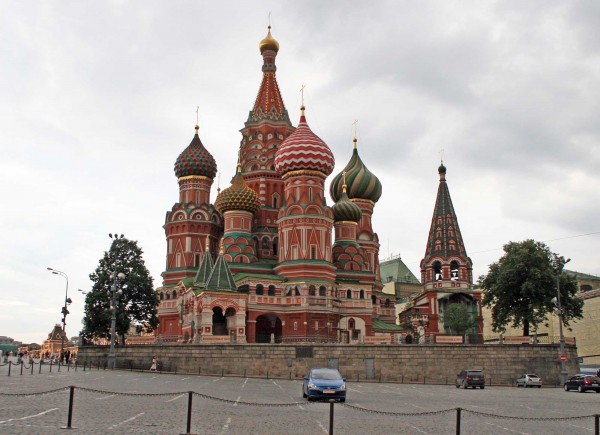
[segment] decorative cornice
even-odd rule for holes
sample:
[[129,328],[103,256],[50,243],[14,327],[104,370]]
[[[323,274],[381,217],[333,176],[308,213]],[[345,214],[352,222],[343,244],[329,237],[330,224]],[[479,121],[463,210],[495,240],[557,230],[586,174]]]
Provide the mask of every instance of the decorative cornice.
[[282,180],[285,180],[290,177],[299,176],[317,176],[325,180],[327,177],[327,175],[320,171],[310,170],[294,170],[296,171],[291,171],[286,173],[282,176]]

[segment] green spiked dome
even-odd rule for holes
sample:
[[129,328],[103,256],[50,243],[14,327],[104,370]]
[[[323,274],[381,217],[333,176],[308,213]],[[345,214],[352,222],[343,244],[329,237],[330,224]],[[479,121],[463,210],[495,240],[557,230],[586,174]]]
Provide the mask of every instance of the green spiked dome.
[[174,168],[175,173],[178,178],[189,176],[205,176],[213,180],[217,172],[217,165],[213,157],[206,149],[200,140],[198,133],[199,128],[197,124],[195,128],[196,132],[189,146],[180,154],[175,163]]
[[362,217],[362,212],[360,208],[348,198],[346,191],[345,186],[344,187],[341,198],[332,206],[334,217],[335,222],[345,221],[358,222]]
[[354,147],[352,156],[349,162],[343,170],[338,175],[334,177],[330,186],[330,195],[335,202],[340,201],[343,191],[343,173],[346,173],[347,194],[350,199],[363,199],[377,202],[381,196],[382,192],[382,185],[376,176],[371,172],[367,168],[359,156],[356,146],[356,137],[354,140]]
[[222,216],[224,212],[232,210],[245,210],[254,213],[259,210],[261,203],[257,193],[247,185],[241,173],[242,172],[239,163],[235,176],[233,177],[231,186],[220,193],[215,202],[215,207]]

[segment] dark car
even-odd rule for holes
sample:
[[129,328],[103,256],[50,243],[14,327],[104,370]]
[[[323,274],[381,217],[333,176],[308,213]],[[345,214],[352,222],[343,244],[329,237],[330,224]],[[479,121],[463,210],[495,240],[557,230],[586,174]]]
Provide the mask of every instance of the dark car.
[[581,393],[591,390],[595,391],[596,393],[600,393],[600,378],[595,375],[590,375],[578,374],[573,376],[566,381],[564,385],[564,390],[567,391],[574,389]]
[[314,368],[310,370],[309,375],[304,377],[303,384],[303,396],[310,401],[317,399],[337,399],[341,402],[345,402],[346,396],[346,379],[342,377],[338,370],[329,368]]
[[456,388],[461,388],[465,389],[469,387],[475,388],[480,387],[478,388],[485,389],[485,378],[484,374],[482,370],[463,370],[457,375],[456,382]]

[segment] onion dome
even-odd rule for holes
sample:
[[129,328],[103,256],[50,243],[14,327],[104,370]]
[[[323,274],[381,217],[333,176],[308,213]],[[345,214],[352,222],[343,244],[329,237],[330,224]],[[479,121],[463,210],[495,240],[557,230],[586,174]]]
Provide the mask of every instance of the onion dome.
[[327,176],[334,170],[335,160],[333,154],[325,142],[312,132],[306,121],[304,113],[304,106],[301,107],[302,112],[299,123],[295,131],[282,142],[275,155],[275,169],[282,176],[286,173],[298,170],[309,170],[318,171]]
[[345,221],[358,222],[362,217],[362,211],[355,203],[351,201],[347,195],[346,190],[346,185],[344,185],[342,195],[338,201],[332,206],[334,218],[335,222]]
[[439,167],[438,166],[438,171],[441,180],[445,180],[446,168],[442,161]]
[[195,127],[196,132],[189,146],[180,154],[175,163],[174,168],[175,173],[178,178],[189,176],[204,176],[214,180],[217,170],[217,165],[215,160],[211,154],[206,149],[201,142],[198,133],[199,127],[197,124]]
[[271,27],[269,24],[268,29],[268,33],[266,37],[259,43],[259,47],[261,54],[265,51],[267,50],[271,50],[277,52],[278,52],[279,48],[279,43],[272,36],[270,31]]
[[381,196],[382,192],[382,185],[378,178],[371,172],[368,169],[362,161],[358,154],[356,142],[358,141],[354,137],[354,147],[352,156],[349,162],[340,174],[336,175],[332,181],[330,187],[330,195],[335,202],[339,201],[343,192],[343,173],[345,173],[348,197],[351,199],[363,199],[377,202]]
[[230,187],[220,192],[215,202],[215,207],[222,216],[226,211],[235,210],[244,210],[254,213],[259,210],[261,204],[260,199],[257,193],[247,185],[241,173],[241,166],[238,164],[237,170],[235,175],[232,179]]

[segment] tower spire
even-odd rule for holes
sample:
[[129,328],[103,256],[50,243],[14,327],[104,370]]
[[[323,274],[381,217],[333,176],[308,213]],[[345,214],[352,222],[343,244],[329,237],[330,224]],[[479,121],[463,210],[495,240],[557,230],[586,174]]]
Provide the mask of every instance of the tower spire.
[[354,120],[352,124],[353,124],[354,128],[353,149],[357,149],[357,128],[358,120]]

